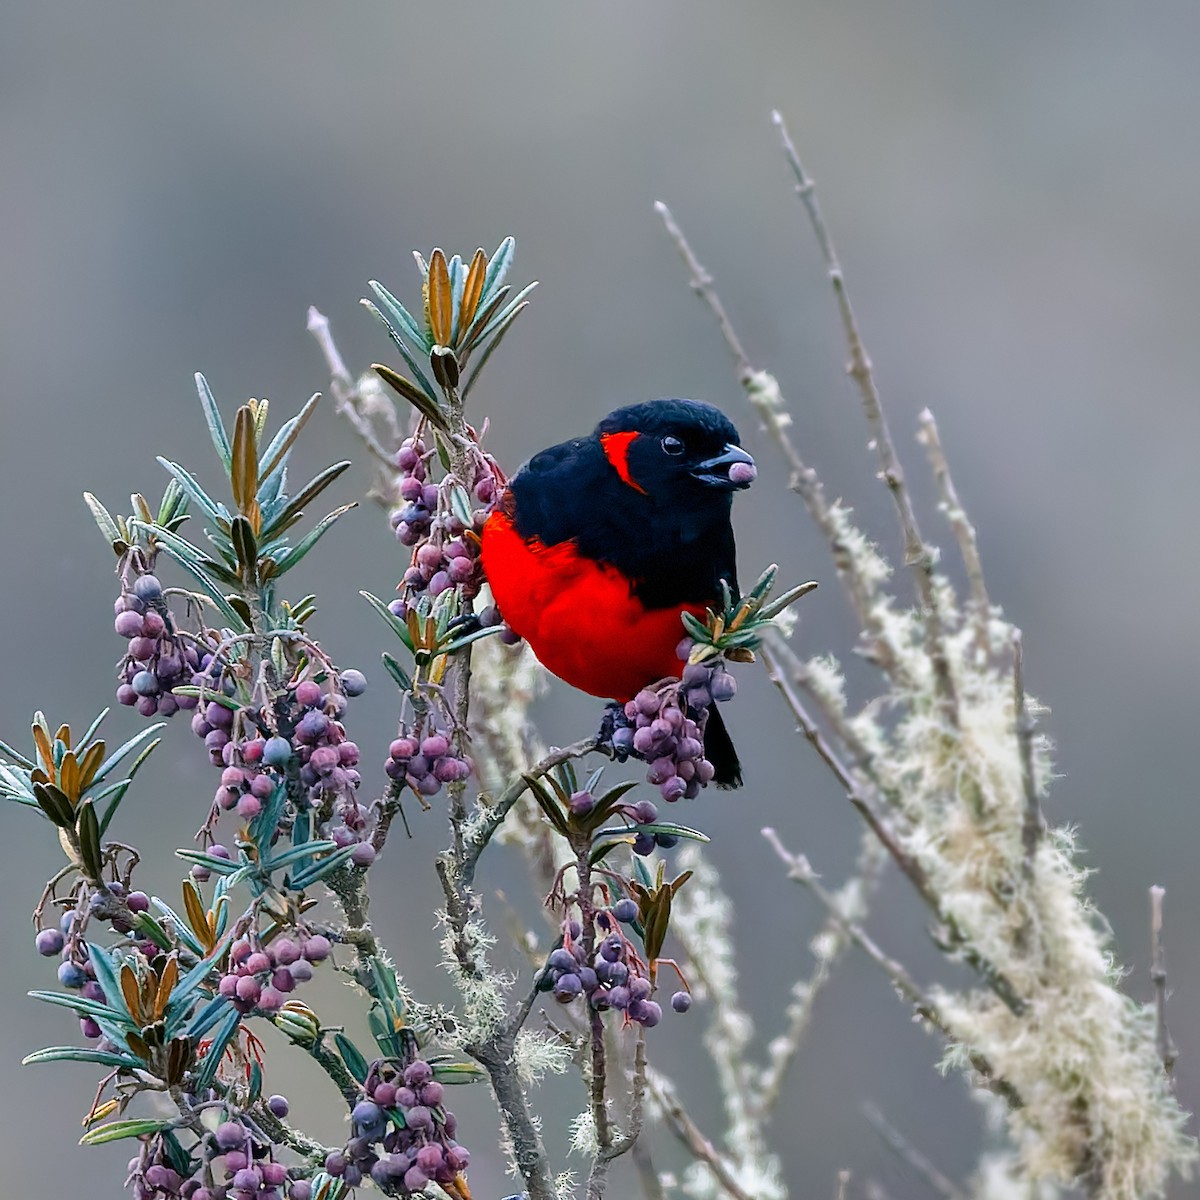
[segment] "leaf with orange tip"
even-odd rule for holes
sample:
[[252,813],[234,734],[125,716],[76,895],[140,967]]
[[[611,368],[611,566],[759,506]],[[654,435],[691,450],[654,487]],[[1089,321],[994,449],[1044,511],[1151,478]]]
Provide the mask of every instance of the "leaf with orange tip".
[[451,337],[453,312],[453,299],[451,282],[445,255],[440,248],[434,250],[430,260],[428,281],[429,297],[429,321],[435,344],[449,346]]

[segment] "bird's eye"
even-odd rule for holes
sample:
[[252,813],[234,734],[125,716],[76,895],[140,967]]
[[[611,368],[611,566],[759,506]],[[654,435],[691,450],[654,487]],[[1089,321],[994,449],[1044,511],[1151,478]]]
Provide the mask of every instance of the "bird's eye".
[[676,456],[683,454],[684,450],[684,445],[681,440],[673,436],[668,435],[662,439],[661,444],[663,451],[669,455]]

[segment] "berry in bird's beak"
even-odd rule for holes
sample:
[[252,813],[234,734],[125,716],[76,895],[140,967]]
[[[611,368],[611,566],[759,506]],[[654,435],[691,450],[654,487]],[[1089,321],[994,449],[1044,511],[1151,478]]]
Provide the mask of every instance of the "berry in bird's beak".
[[738,446],[729,443],[722,454],[700,462],[692,470],[693,477],[706,485],[726,489],[744,489],[754,481],[757,475],[756,465],[752,456]]

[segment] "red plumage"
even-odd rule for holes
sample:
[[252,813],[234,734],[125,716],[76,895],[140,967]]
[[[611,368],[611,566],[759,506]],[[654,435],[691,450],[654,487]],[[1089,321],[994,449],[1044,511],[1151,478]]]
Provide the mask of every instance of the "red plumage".
[[[618,410],[604,419],[591,436],[553,446],[535,455],[513,478],[482,533],[483,570],[502,615],[550,671],[577,688],[600,697],[626,701],[647,685],[683,672],[677,648],[685,636],[681,613],[699,614],[720,603],[722,582],[737,594],[735,551],[730,515],[732,493],[754,479],[753,459],[740,448],[737,430],[716,407],[696,401],[665,399]],[[733,787],[741,780],[737,756],[714,706],[709,708],[705,744],[719,784]]]

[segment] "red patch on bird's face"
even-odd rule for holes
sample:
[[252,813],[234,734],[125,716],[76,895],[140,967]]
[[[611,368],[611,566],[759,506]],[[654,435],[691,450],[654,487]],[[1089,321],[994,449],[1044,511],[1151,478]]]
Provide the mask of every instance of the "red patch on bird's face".
[[604,455],[616,471],[622,482],[643,494],[649,494],[633,478],[629,469],[628,456],[630,445],[640,435],[636,432],[602,433],[600,440]]

